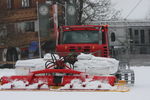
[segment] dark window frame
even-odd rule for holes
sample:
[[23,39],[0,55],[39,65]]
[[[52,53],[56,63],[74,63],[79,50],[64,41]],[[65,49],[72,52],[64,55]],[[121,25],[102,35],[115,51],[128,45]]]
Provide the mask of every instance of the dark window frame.
[[141,29],[143,30],[140,30],[140,34],[141,42],[140,40],[141,44],[145,44],[145,30]]
[[133,40],[133,37],[132,28],[129,28],[129,35],[131,40]]
[[147,31],[149,31],[148,36],[149,34],[148,38],[149,36],[149,45],[150,43],[150,30]]
[[26,22],[25,31],[26,32],[34,32],[35,30],[35,26],[34,22]]
[[27,8],[30,7],[30,0],[22,0],[21,5],[23,8]]
[[7,8],[10,9],[12,8],[12,0],[7,0]]
[[139,42],[139,30],[134,30],[134,42],[135,44],[139,44],[140,40]]

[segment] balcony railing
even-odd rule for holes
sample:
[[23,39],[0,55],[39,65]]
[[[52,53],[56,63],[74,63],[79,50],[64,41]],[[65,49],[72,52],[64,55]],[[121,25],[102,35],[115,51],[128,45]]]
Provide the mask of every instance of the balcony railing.
[[0,23],[6,23],[9,22],[7,23],[16,22],[22,21],[35,20],[37,17],[37,13],[35,12],[37,12],[36,8],[27,8],[25,9],[20,9],[10,10],[6,10],[0,11]]

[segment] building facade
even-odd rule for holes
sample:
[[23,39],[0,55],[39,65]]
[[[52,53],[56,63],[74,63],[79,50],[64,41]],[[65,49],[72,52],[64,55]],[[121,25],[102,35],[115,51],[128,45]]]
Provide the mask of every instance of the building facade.
[[[47,41],[51,41],[50,43],[54,44],[56,36],[55,38],[54,35],[54,18],[53,20],[54,13],[54,9],[53,5],[57,2],[61,3],[58,5],[57,10],[58,23],[62,25],[65,22],[63,18],[64,18],[64,7],[60,4],[66,2],[64,1],[66,0],[0,0],[0,8],[1,6],[0,13],[0,61],[15,61],[21,58],[27,58],[29,54],[29,48],[31,43],[37,41],[35,42],[39,42],[39,35],[44,34],[43,30],[42,33],[39,28],[40,16],[42,16],[43,20],[46,18],[47,18],[47,21],[43,24],[41,20],[40,26],[42,24],[42,27],[45,28],[44,24],[45,26],[46,24],[48,28],[45,30],[48,32],[47,36],[41,37],[40,38],[41,47],[44,46]],[[41,8],[40,10],[40,5],[42,5],[43,3],[44,7],[46,5],[48,5],[48,10],[45,9],[46,8]],[[42,12],[46,12],[47,15],[41,15],[45,13]],[[9,54],[9,51],[13,51],[15,52],[10,52]],[[36,56],[39,56],[38,52]],[[54,48],[55,47],[51,47],[50,49]],[[49,46],[53,46],[55,45],[51,45]],[[48,17],[44,17],[47,16],[49,16]]]
[[100,24],[100,25],[104,24],[108,24],[109,26],[109,35],[111,38],[111,34],[115,33],[116,39],[113,43],[110,39],[110,46],[125,46],[129,48],[131,54],[150,54],[150,21],[147,21],[139,20],[137,21],[102,21],[92,22],[92,24]]

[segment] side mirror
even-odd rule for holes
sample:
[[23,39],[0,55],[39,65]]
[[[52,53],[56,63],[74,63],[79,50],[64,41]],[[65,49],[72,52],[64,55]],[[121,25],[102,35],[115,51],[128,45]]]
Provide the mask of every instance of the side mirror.
[[131,43],[135,43],[134,42],[132,39],[128,41]]
[[115,42],[116,38],[115,33],[113,31],[111,34],[111,42]]

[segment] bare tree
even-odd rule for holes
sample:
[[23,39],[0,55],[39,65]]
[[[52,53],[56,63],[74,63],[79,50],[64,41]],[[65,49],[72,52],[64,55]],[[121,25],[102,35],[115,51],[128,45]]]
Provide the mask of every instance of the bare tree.
[[150,20],[150,9],[149,9],[145,17],[146,20]]
[[119,10],[114,9],[112,5],[111,0],[76,0],[78,7],[79,15],[79,19],[78,17],[79,24],[84,24],[82,23],[88,22],[90,23],[91,21],[98,20],[117,20],[119,17],[121,13]]

